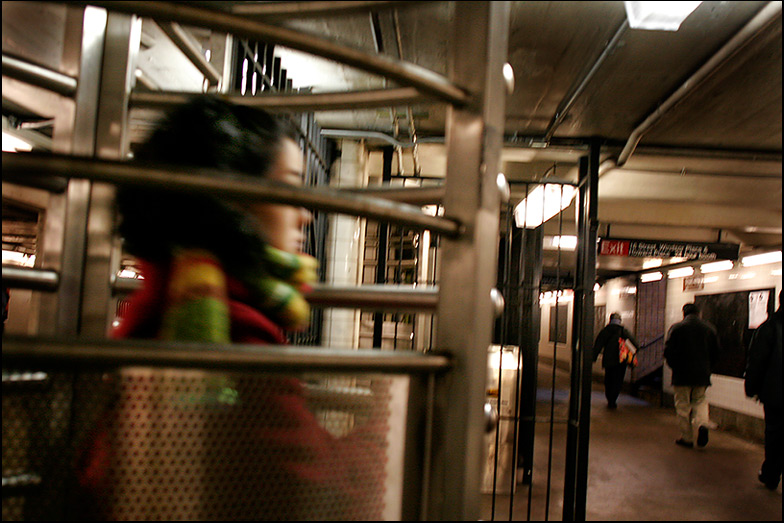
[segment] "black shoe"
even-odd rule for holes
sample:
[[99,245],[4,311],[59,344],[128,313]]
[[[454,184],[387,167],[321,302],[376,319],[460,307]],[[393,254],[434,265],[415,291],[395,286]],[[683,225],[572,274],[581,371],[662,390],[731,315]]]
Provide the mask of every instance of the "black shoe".
[[688,448],[693,448],[694,444],[692,442],[688,442],[681,438],[677,440],[674,442],[678,445]]
[[780,481],[780,478],[776,478],[775,480],[766,478],[763,475],[761,470],[758,474],[759,481],[763,483],[768,490],[776,490]]
[[705,447],[709,440],[709,432],[708,428],[704,426],[700,426],[698,429],[697,447]]

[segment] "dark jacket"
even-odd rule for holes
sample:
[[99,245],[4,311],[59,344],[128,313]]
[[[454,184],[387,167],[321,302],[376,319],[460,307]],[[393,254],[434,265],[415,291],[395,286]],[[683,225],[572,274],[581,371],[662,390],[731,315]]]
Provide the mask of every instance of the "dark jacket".
[[717,360],[719,349],[719,341],[717,332],[714,326],[703,320],[696,314],[690,314],[670,328],[665,343],[664,357],[672,371],[672,386],[711,386],[710,378],[713,366]]
[[745,391],[747,396],[752,397],[756,395],[764,403],[769,406],[782,407],[782,312],[780,307],[776,312],[757,329],[753,336],[749,347],[745,377]]
[[603,368],[621,364],[619,354],[619,338],[627,339],[631,339],[632,343],[639,349],[640,346],[628,330],[619,323],[611,322],[600,331],[595,341],[593,349],[593,361],[597,360],[599,355],[604,352],[602,363]]

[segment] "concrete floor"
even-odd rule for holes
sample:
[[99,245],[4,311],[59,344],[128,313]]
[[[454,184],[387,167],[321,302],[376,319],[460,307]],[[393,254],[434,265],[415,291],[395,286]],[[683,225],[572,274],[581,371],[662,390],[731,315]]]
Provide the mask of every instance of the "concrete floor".
[[[764,454],[762,445],[742,439],[734,434],[717,430],[711,431],[709,444],[703,449],[687,449],[674,444],[678,431],[673,409],[660,407],[626,394],[620,396],[617,410],[607,410],[602,385],[594,382],[592,394],[586,520],[611,521],[722,521],[782,520],[782,487],[770,492],[755,478]],[[564,460],[566,445],[566,425],[562,421],[567,417],[569,377],[567,372],[557,369],[555,375],[556,386],[553,419],[560,421],[552,426],[552,445],[550,445],[550,388],[553,381],[553,367],[540,363],[537,418],[545,421],[537,425],[535,447],[533,482],[531,486],[518,484],[512,507],[513,520],[562,520]],[[481,520],[509,520],[510,495],[483,494]]]

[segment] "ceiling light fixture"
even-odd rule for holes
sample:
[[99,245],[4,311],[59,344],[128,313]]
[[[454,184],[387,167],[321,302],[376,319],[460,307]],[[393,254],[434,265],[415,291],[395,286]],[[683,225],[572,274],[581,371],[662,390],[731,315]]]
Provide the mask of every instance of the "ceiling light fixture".
[[625,1],[624,3],[630,27],[634,29],[654,30],[677,31],[682,23],[702,2],[698,1]]
[[651,273],[642,274],[639,280],[643,283],[652,282],[661,280],[663,276],[661,272],[655,272]]
[[694,267],[683,267],[681,268],[675,269],[668,271],[668,278],[670,279],[683,277],[690,276],[694,274]]
[[503,67],[503,75],[507,88],[507,92],[510,96],[514,91],[515,81],[514,72],[512,66],[507,61]]
[[707,273],[724,271],[733,269],[734,265],[733,261],[727,260],[723,260],[725,261],[720,261],[701,265],[700,270],[703,273]]
[[747,256],[742,259],[742,263],[744,267],[747,267],[772,263],[781,262],[782,260],[782,255],[781,251],[775,251],[756,255]]
[[3,132],[2,135],[2,151],[5,152],[32,151],[33,145],[9,133]]
[[576,194],[577,190],[573,185],[547,184],[545,185],[538,185],[514,208],[515,223],[518,228],[527,228],[531,229],[537,227],[568,207]]

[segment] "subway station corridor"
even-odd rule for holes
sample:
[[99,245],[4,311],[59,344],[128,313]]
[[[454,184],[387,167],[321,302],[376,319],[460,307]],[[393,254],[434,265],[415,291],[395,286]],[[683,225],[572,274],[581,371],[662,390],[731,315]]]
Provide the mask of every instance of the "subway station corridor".
[[[782,487],[772,492],[758,482],[756,475],[763,458],[763,446],[721,429],[711,431],[709,444],[703,449],[687,449],[674,444],[678,432],[673,409],[622,393],[616,410],[607,410],[602,385],[594,380],[592,397],[586,519],[590,521],[782,521]],[[513,520],[562,520],[563,484],[569,380],[568,372],[559,368],[555,370],[554,419],[551,460],[550,455],[550,404],[553,367],[540,361],[538,381],[537,416],[533,481],[528,512],[529,487],[518,484],[513,505]],[[496,495],[493,508],[493,496],[485,493],[482,500],[482,520],[509,520],[509,495]],[[548,500],[548,460],[551,464],[550,491]]]

